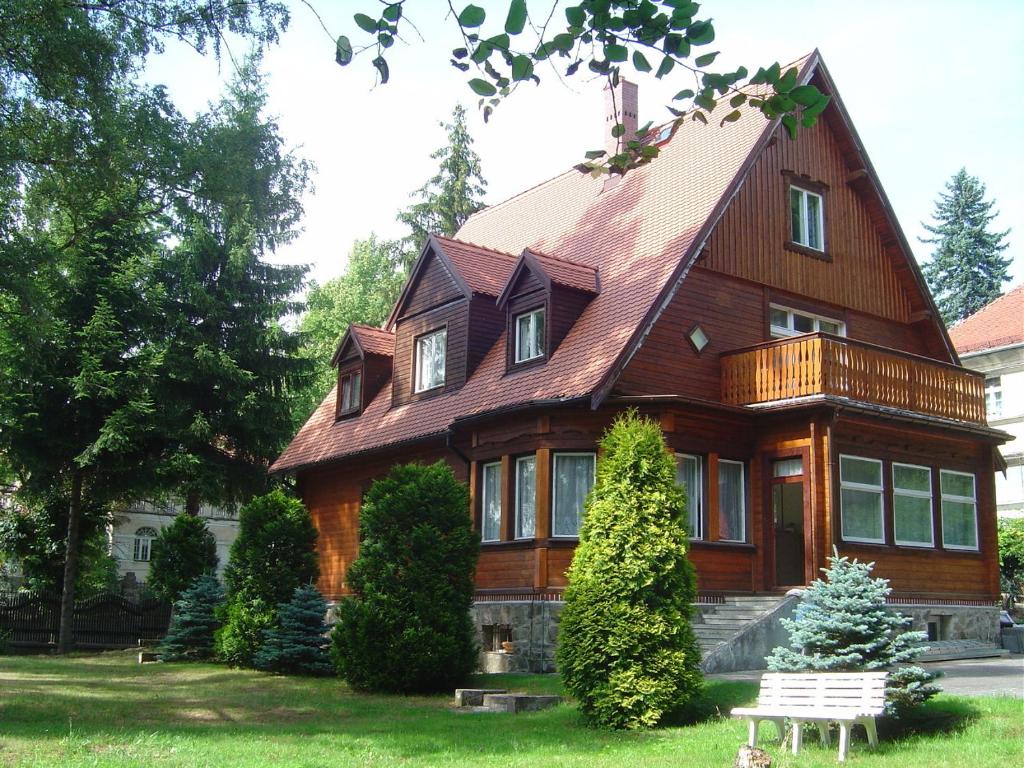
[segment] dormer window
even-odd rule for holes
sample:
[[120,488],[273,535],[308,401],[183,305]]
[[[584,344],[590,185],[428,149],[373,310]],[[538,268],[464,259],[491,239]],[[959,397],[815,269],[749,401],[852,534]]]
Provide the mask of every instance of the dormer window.
[[360,370],[349,374],[343,375],[340,382],[340,406],[339,415],[346,415],[357,412],[360,408],[361,401],[362,379],[362,374]]
[[515,353],[515,363],[521,363],[539,359],[545,355],[545,318],[546,314],[544,308],[539,308],[517,315],[515,321],[516,336]]
[[445,380],[447,336],[447,328],[442,328],[417,337],[415,345],[415,359],[414,392],[418,393],[444,386]]
[[792,226],[792,242],[817,251],[824,251],[824,228],[823,197],[819,194],[794,185],[790,189],[791,220]]

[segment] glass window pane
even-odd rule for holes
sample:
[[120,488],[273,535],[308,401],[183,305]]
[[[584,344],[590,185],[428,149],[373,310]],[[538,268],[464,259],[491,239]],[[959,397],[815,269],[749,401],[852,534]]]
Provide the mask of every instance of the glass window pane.
[[742,463],[727,461],[719,461],[718,466],[719,490],[719,538],[723,540],[740,541],[745,541],[745,503],[744,470]]
[[922,497],[894,495],[894,530],[896,543],[905,544],[921,544],[932,545],[932,510],[930,498]]
[[798,457],[788,459],[778,460],[773,462],[773,477],[784,477],[799,476],[803,474],[802,459]]
[[770,325],[780,328],[789,328],[789,313],[784,310],[774,308],[770,308]]
[[929,468],[909,466],[898,464],[893,464],[893,481],[894,489],[931,493],[931,477]]
[[840,460],[840,474],[842,482],[849,482],[880,487],[882,482],[881,472],[882,472],[881,462],[873,460],[862,459],[854,457],[842,456]]
[[583,518],[585,500],[594,483],[595,458],[593,454],[579,455],[555,454],[554,463],[553,536],[577,536]]
[[974,475],[956,473],[944,471],[941,474],[941,488],[943,495],[952,495],[970,498],[974,498]]
[[943,498],[942,505],[942,517],[943,543],[948,546],[977,548],[977,543],[975,513],[975,504],[971,502],[950,501]]
[[699,457],[693,456],[677,456],[677,475],[676,482],[686,491],[688,535],[692,538],[702,538],[702,521],[701,510],[702,482],[701,461]]
[[882,496],[881,492],[842,488],[841,497],[842,535],[844,539],[861,539],[881,542],[884,538],[882,519]]
[[809,333],[815,331],[815,326],[814,319],[800,314],[794,313],[793,316],[793,328],[800,333]]
[[818,330],[835,335],[840,335],[840,324],[835,322],[824,320],[818,320]]
[[818,249],[822,249],[821,217],[821,199],[818,195],[806,193],[807,211],[807,245],[812,248]]
[[501,467],[499,463],[485,465],[483,471],[482,540],[487,541],[497,541],[500,537],[501,513]]
[[516,538],[529,538],[535,536],[535,456],[516,459],[516,485],[515,489],[516,511]]
[[790,188],[791,204],[791,216],[792,240],[797,243],[804,243],[804,238],[802,224],[803,215],[802,206],[802,201],[803,195],[802,191],[796,188]]
[[352,378],[350,406],[353,408],[358,408],[361,401],[361,373],[355,373]]
[[351,389],[352,379],[349,375],[342,378],[342,394],[341,403],[342,411],[348,411],[351,407]]

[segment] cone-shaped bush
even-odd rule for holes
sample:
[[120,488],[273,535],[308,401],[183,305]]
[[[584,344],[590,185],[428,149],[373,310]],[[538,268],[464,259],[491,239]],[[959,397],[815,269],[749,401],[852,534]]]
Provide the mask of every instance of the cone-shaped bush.
[[473,578],[479,549],[478,538],[471,528],[468,493],[443,461],[430,466],[400,465],[369,488],[360,513],[360,554],[348,571],[348,582],[354,595],[339,604],[338,621],[332,634],[332,654],[340,674],[356,689],[389,692],[418,692],[443,691],[463,682],[476,666],[477,648],[469,614],[474,588]]
[[263,632],[264,640],[262,647],[256,654],[253,660],[254,666],[258,669],[286,674],[323,676],[333,674],[335,670],[327,651],[328,642],[326,636],[328,628],[324,621],[327,607],[326,602],[318,590],[313,585],[306,585],[296,589],[291,600],[278,606],[278,625]]
[[926,639],[925,633],[905,631],[911,620],[889,609],[885,602],[891,590],[886,579],[871,577],[873,564],[841,557],[835,551],[824,571],[826,579],[816,579],[805,592],[794,619],[785,619],[781,622],[790,635],[790,647],[776,647],[766,661],[769,669],[779,671],[852,671],[893,669],[887,684],[887,712],[896,715],[903,709],[926,700],[938,692],[938,688],[930,684],[937,676],[920,668],[903,666],[912,663],[926,648],[920,644]]
[[224,600],[223,590],[214,576],[207,574],[197,578],[174,605],[174,612],[169,630],[159,648],[160,659],[166,661],[193,660],[193,661],[211,659],[214,655],[214,635],[220,624],[217,613]]
[[695,574],[687,556],[685,491],[676,485],[676,468],[657,423],[630,412],[618,418],[603,438],[595,486],[588,500],[579,542],[569,573],[558,637],[557,664],[566,689],[578,700],[581,712],[593,725],[635,729],[653,726],[686,707],[702,688],[698,646],[690,624],[691,606],[695,596]]
[[172,602],[178,600],[186,589],[201,575],[215,572],[217,568],[216,540],[203,518],[187,514],[178,514],[168,527],[162,530],[153,543],[147,586],[160,598]]

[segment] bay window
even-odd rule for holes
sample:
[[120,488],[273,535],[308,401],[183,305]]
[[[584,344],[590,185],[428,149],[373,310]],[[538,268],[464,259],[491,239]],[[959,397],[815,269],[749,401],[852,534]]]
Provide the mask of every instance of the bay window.
[[745,524],[746,520],[745,507],[746,494],[745,483],[745,467],[743,462],[720,459],[718,463],[719,513],[719,539],[723,541],[745,542],[746,538]]
[[702,461],[701,456],[676,454],[677,469],[676,482],[686,491],[687,517],[687,535],[693,539],[703,539],[702,500]]
[[554,536],[572,537],[578,536],[584,513],[584,504],[587,496],[594,484],[595,476],[596,456],[592,453],[556,453],[553,460],[552,521],[552,532]]
[[515,535],[517,539],[534,537],[536,528],[536,459],[533,455],[517,458],[515,464]]

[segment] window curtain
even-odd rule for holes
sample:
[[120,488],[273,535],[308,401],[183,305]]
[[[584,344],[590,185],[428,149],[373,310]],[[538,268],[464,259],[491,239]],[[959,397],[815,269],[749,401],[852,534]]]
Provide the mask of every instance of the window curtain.
[[483,501],[482,540],[487,541],[497,541],[500,537],[501,511],[501,464],[490,464],[483,467]]
[[742,463],[719,461],[718,467],[719,489],[719,538],[723,540],[738,541],[745,541],[745,503],[744,472]]
[[535,471],[535,457],[517,459],[516,466],[516,538],[529,538],[535,536],[535,494],[536,490]]
[[585,500],[594,483],[595,455],[556,455],[554,467],[555,472],[554,515],[554,536],[574,536],[578,535],[583,516]]
[[701,463],[699,457],[689,456],[678,456],[677,461],[677,484],[683,487],[686,493],[687,505],[688,535],[692,538],[702,538],[701,500]]
[[894,537],[898,544],[919,544],[929,546],[933,545],[932,526],[931,471],[927,468],[893,464]]

